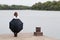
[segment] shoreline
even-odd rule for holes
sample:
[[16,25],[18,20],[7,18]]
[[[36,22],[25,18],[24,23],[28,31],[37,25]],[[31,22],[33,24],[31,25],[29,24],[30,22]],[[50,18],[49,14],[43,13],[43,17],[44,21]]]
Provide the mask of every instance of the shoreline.
[[[37,11],[60,11],[60,10],[37,10],[25,9],[26,10],[23,9],[21,10],[27,11],[25,10]],[[10,11],[10,9],[8,10],[0,10],[1,11]],[[17,11],[19,11],[18,9]]]
[[14,35],[12,34],[1,34],[0,36],[0,40],[57,40],[57,39],[45,36],[35,36],[31,33],[20,33],[19,32],[18,37],[14,37]]

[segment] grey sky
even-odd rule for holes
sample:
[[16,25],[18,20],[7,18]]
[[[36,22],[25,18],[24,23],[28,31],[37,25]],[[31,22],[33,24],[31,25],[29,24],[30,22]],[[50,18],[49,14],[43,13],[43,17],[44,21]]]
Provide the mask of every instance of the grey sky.
[[[4,4],[11,5],[15,4],[16,5],[25,5],[30,6],[34,4],[34,3],[41,2],[50,1],[54,1],[52,0],[0,0],[0,4]],[[57,1],[58,0],[56,0],[56,1]]]

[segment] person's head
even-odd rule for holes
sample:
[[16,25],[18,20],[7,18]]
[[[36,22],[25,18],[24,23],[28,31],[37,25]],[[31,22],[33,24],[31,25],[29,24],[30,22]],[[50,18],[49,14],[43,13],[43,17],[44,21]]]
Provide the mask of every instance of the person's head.
[[16,12],[14,12],[14,16],[17,17],[18,15],[18,13]]

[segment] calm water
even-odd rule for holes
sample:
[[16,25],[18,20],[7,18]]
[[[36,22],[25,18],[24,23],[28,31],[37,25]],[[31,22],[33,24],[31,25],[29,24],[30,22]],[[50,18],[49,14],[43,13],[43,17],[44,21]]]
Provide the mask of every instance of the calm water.
[[19,13],[19,16],[22,21],[24,24],[24,28],[21,32],[25,33],[26,32],[34,32],[35,31],[35,27],[41,27],[44,34],[45,35],[51,37],[60,39],[60,11],[40,11],[28,10],[0,10],[0,34],[8,33],[12,33],[9,28],[9,23],[10,21],[13,17],[13,13],[16,11]]

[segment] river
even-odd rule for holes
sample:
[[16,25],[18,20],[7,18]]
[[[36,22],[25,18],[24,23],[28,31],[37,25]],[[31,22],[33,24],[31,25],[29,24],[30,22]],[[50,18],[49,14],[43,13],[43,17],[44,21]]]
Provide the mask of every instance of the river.
[[30,10],[0,10],[0,34],[3,34],[12,33],[9,28],[9,22],[13,19],[13,15],[15,11],[18,12],[19,16],[19,17],[24,24],[24,26],[22,27],[24,27],[22,31],[21,32],[21,33],[25,33],[28,32],[28,33],[32,32],[32,34],[35,30],[35,27],[41,27],[41,31],[45,34],[43,35],[49,36],[54,38],[58,38],[59,40],[60,36],[60,11],[44,11]]

